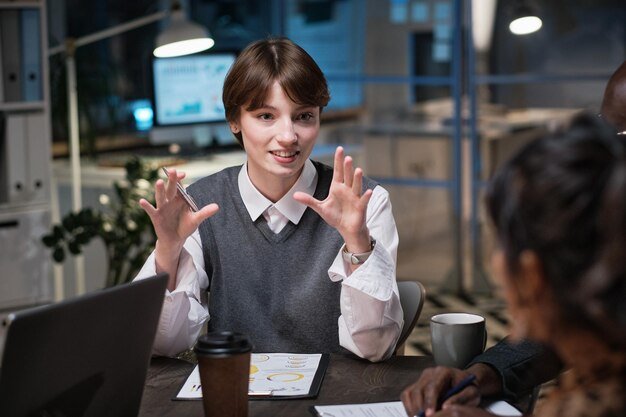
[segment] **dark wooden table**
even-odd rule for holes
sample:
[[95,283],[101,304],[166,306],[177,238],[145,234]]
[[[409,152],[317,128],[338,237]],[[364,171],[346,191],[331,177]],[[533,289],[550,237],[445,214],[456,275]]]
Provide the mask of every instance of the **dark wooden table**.
[[[372,363],[350,355],[333,354],[319,393],[318,398],[299,400],[255,400],[249,402],[249,417],[261,416],[290,417],[311,417],[310,406],[317,405],[396,401],[404,388],[416,380],[423,369],[434,364],[431,357],[413,356],[395,356],[383,363]],[[155,358],[152,362],[148,374],[139,415],[143,417],[194,416],[203,417],[202,401],[171,401],[194,366],[192,363],[170,358]]]

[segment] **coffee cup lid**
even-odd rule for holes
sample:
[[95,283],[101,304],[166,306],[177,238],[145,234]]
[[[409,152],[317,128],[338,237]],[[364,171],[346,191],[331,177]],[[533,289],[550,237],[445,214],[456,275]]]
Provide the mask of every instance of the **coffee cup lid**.
[[196,354],[204,354],[208,355],[245,353],[252,350],[252,345],[248,337],[241,333],[226,331],[218,331],[214,332],[210,332],[200,337],[197,342],[194,349]]

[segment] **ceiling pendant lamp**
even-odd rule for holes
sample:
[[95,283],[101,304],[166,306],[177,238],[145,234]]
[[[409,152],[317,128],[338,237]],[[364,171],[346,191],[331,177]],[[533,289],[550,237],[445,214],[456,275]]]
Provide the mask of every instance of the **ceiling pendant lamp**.
[[156,46],[153,53],[155,57],[173,57],[191,54],[203,51],[212,47],[215,43],[207,29],[200,25],[192,22],[187,19],[183,10],[179,2],[175,1],[172,6],[169,24],[157,37],[156,42]]
[[536,32],[542,27],[542,21],[538,14],[537,9],[529,0],[519,0],[515,2],[512,15],[512,19],[509,25],[509,28],[512,33],[516,35],[524,35]]

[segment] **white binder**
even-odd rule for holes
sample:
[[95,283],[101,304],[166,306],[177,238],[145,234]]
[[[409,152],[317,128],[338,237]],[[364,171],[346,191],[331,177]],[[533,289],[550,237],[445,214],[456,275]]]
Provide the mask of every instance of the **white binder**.
[[4,179],[7,190],[8,203],[15,203],[24,202],[27,198],[26,185],[27,187],[27,145],[26,116],[19,114],[8,114],[6,117],[4,137],[5,144],[5,159],[6,167],[7,177]]
[[26,146],[25,154],[29,156],[26,162],[27,173],[25,191],[27,200],[32,203],[43,202],[47,202],[49,198],[49,178],[51,174],[49,170],[50,146],[49,137],[47,133],[48,125],[46,115],[38,112],[26,114],[24,118],[25,124]]

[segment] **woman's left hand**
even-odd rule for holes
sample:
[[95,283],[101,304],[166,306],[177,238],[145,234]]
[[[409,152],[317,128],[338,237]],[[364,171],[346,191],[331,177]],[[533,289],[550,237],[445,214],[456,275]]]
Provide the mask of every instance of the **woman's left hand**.
[[353,169],[353,159],[349,156],[344,156],[344,151],[342,147],[338,147],[335,152],[333,177],[327,198],[321,201],[303,192],[294,193],[294,198],[317,212],[328,224],[336,229],[344,239],[348,251],[356,253],[371,251],[371,245],[369,233],[366,223],[366,214],[367,206],[372,194],[372,190],[367,190],[362,194],[362,187],[363,171],[359,168]]

